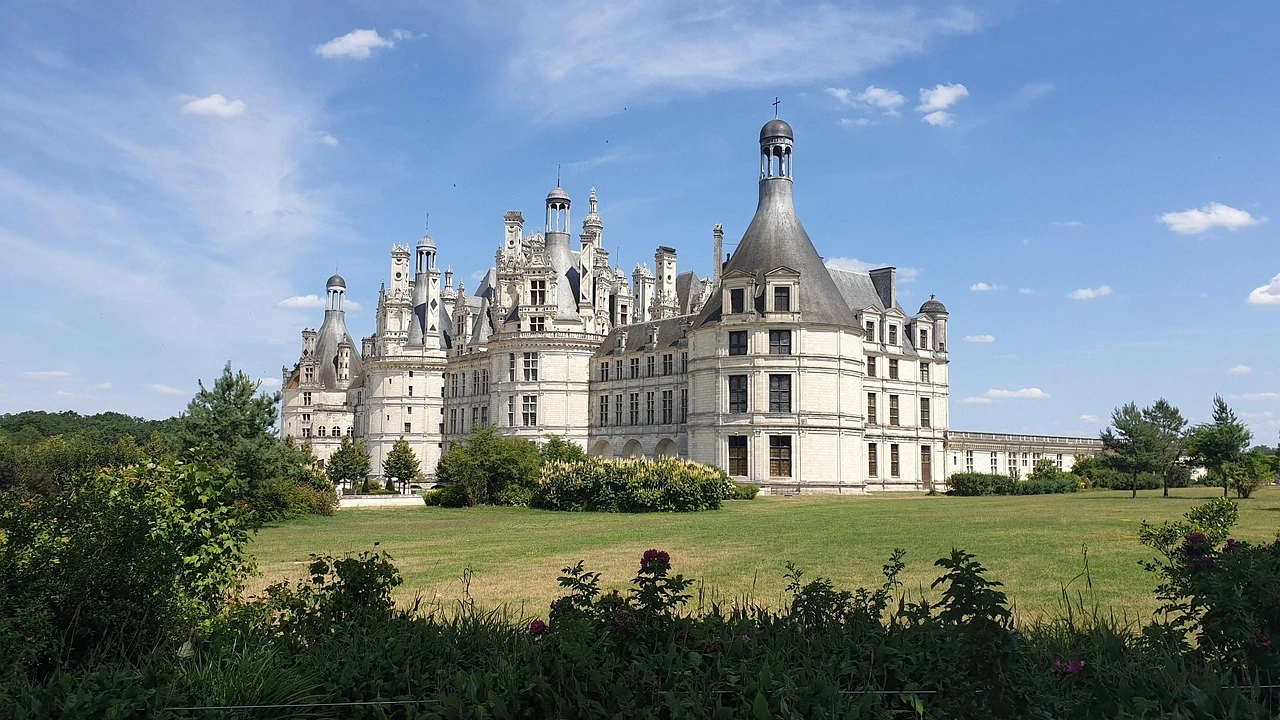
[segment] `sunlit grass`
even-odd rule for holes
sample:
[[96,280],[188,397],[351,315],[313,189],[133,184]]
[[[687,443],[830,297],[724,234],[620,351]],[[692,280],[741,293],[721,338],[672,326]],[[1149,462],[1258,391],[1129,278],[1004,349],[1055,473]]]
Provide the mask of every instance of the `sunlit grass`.
[[[905,580],[910,588],[926,587],[938,575],[931,563],[955,547],[974,553],[1006,587],[1019,612],[1031,616],[1058,613],[1064,583],[1072,593],[1089,591],[1080,575],[1086,547],[1092,588],[1085,602],[1133,619],[1145,619],[1155,607],[1154,580],[1138,563],[1154,555],[1136,541],[1141,520],[1177,519],[1193,505],[1217,496],[1211,488],[1176,490],[1176,497],[1165,499],[1150,490],[1131,500],[1126,493],[1105,491],[1053,496],[968,498],[914,495],[772,498],[727,503],[722,510],[707,513],[630,515],[573,513],[491,507],[457,510],[421,507],[344,510],[330,518],[310,518],[263,530],[251,545],[263,573],[250,590],[282,578],[301,576],[309,553],[341,554],[371,548],[375,542],[392,555],[405,578],[398,599],[417,597],[447,605],[468,596],[483,608],[506,605],[513,613],[542,614],[557,594],[558,570],[582,558],[589,569],[602,572],[608,587],[624,587],[633,575],[645,548],[669,550],[676,571],[701,581],[704,603],[745,599],[774,607],[780,603],[785,562],[794,561],[810,575],[830,576],[843,589],[879,583],[882,564],[895,546],[908,550]],[[1234,536],[1246,540],[1272,540],[1280,523],[1280,488],[1269,487],[1240,503],[1240,522]]]

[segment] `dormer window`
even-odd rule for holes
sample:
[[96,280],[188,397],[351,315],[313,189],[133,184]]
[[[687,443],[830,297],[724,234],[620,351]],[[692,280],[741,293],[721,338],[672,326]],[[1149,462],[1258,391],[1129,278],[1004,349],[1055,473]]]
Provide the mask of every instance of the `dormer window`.
[[866,339],[873,342],[877,339],[876,328],[876,324],[874,320],[867,320],[865,323],[865,331]]
[[745,310],[745,290],[740,288],[730,290],[730,299],[731,313],[743,313]]
[[545,316],[532,316],[530,319],[530,331],[535,332],[541,332],[545,331]]
[[773,290],[773,310],[776,312],[791,312],[791,290],[790,286],[775,286]]
[[919,347],[922,349],[929,349],[929,330],[921,328],[918,333],[919,335]]
[[315,378],[315,370],[313,366],[306,366],[304,369],[304,381],[309,383],[314,382]]
[[888,333],[888,344],[892,346],[898,346],[898,326],[890,323]]
[[546,305],[546,280],[532,280],[530,283],[530,303],[533,305]]

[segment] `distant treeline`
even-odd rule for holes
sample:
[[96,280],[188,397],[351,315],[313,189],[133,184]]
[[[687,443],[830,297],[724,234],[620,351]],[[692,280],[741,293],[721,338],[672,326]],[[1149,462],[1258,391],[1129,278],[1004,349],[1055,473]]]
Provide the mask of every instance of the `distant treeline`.
[[18,413],[0,415],[0,434],[15,444],[33,444],[55,436],[81,435],[86,439],[97,444],[115,444],[127,436],[145,442],[154,433],[170,430],[175,419],[153,420],[130,416],[115,412],[106,412],[93,415],[82,415],[73,411],[54,413],[43,411],[27,411]]

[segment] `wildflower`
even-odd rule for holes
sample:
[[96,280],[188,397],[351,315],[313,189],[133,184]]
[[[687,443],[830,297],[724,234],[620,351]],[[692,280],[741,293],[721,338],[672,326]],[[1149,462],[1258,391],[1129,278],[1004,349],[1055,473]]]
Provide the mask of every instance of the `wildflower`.
[[529,629],[530,634],[537,636],[542,635],[548,627],[546,623],[539,619],[537,619],[530,622]]
[[1194,572],[1202,570],[1213,570],[1217,569],[1216,562],[1206,554],[1202,554],[1197,558],[1193,558],[1188,564],[1188,569]]
[[1067,664],[1063,671],[1065,676],[1071,676],[1076,674],[1083,670],[1085,666],[1084,660],[1074,660]]
[[1259,628],[1255,628],[1254,637],[1254,643],[1260,648],[1267,649],[1271,647],[1271,642],[1268,636]]
[[1233,538],[1228,538],[1225,546],[1224,551],[1229,552],[1236,550],[1240,547],[1240,543]]
[[751,637],[747,634],[744,633],[742,636],[743,642],[749,644],[751,641]]
[[664,551],[655,549],[649,549],[643,554],[640,569],[643,571],[650,571],[653,564],[657,562],[664,566],[669,566],[670,562],[670,557],[668,553]]

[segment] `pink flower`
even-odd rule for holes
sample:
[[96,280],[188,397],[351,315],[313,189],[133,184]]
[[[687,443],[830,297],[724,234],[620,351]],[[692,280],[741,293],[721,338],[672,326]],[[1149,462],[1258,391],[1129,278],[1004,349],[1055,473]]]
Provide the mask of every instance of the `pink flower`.
[[1084,661],[1080,660],[1073,660],[1063,664],[1060,659],[1055,659],[1051,665],[1051,669],[1060,673],[1065,677],[1070,677],[1076,675],[1084,669],[1085,665]]
[[1239,548],[1241,544],[1233,538],[1229,538],[1223,551],[1230,552]]
[[751,638],[748,634],[744,634],[743,633],[742,638],[744,642],[749,644],[751,642]]
[[530,622],[529,629],[530,634],[537,636],[542,635],[548,627],[546,623],[539,619],[537,619]]
[[1259,628],[1255,628],[1254,641],[1257,646],[1261,648],[1266,649],[1271,647],[1271,642],[1268,636]]

